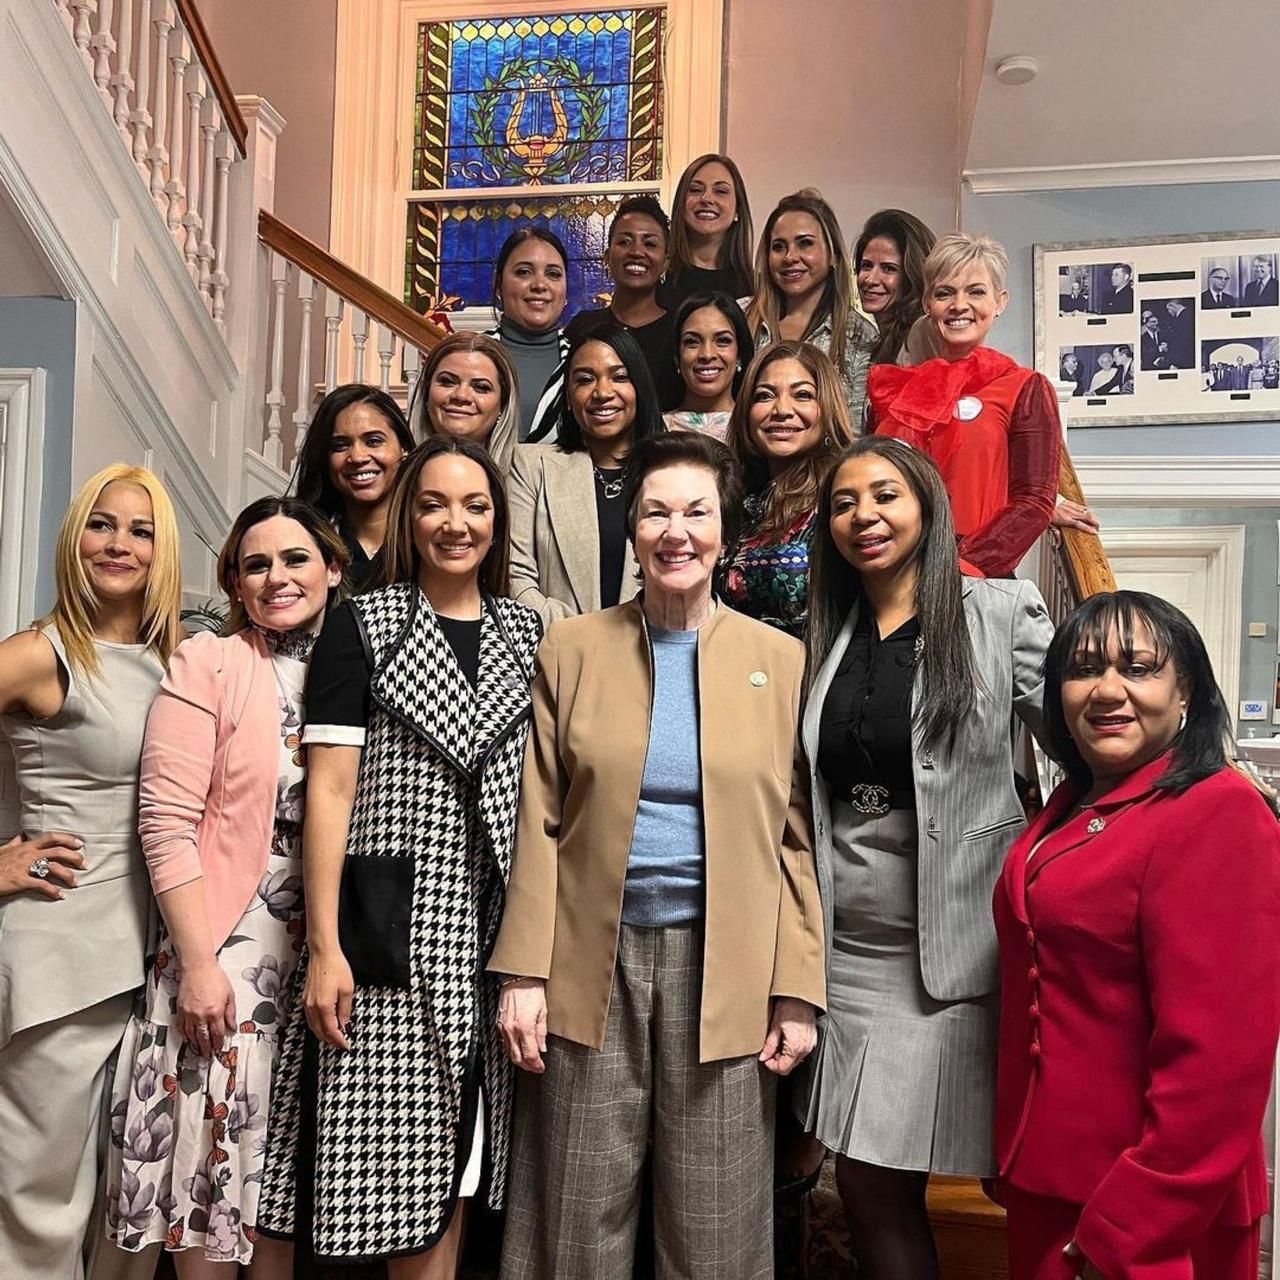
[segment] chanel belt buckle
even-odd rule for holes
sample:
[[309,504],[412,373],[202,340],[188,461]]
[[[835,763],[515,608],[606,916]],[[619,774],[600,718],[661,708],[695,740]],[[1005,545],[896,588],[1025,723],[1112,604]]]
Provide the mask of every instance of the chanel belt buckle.
[[861,783],[851,787],[849,801],[852,807],[861,814],[873,816],[882,816],[890,812],[890,793],[887,788],[878,784]]

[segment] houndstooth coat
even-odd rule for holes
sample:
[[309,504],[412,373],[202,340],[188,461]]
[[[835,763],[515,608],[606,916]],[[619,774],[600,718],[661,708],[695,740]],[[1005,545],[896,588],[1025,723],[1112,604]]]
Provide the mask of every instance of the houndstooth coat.
[[482,972],[499,924],[510,866],[520,777],[530,711],[529,687],[542,626],[535,612],[508,599],[485,599],[478,682],[474,691],[460,669],[424,595],[415,584],[396,584],[353,601],[372,669],[370,713],[349,831],[347,856],[400,853],[415,860],[408,990],[356,987],[349,1052],[319,1044],[307,1029],[300,1001],[285,1035],[271,1111],[259,1225],[267,1234],[312,1237],[316,1258],[345,1262],[421,1252],[435,1244],[450,1223],[475,1124],[478,1090],[483,1088],[487,1142],[482,1194],[495,1209],[502,1201],[508,1164],[512,1071],[495,1035],[497,984]]

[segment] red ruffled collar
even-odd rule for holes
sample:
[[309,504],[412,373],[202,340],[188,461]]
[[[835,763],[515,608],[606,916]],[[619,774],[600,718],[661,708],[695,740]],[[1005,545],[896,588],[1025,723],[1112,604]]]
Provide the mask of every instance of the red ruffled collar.
[[968,355],[954,362],[938,357],[913,367],[884,364],[872,366],[868,381],[868,395],[877,423],[891,418],[925,438],[936,429],[951,423],[958,400],[989,385],[992,381],[1018,368],[1017,362],[1002,353],[986,347],[979,347]]

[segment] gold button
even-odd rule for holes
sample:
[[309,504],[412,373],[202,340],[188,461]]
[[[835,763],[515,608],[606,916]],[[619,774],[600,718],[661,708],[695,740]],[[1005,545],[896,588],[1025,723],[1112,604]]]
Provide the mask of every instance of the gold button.
[[768,678],[765,672],[757,670],[750,674],[749,679],[752,686],[757,687],[761,687],[766,684]]

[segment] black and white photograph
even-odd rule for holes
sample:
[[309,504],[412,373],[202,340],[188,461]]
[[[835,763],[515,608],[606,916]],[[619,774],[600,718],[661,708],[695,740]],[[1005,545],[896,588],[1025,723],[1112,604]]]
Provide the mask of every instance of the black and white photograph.
[[1280,337],[1248,337],[1203,340],[1201,344],[1203,390],[1210,392],[1262,392],[1280,390]]
[[1076,384],[1075,396],[1091,396],[1133,395],[1135,388],[1134,349],[1129,343],[1115,344],[1079,345],[1061,348],[1059,356],[1059,379]]
[[1212,426],[1231,422],[1280,421],[1280,229],[1160,236],[1137,240],[1097,240],[1033,245],[1036,368],[1059,384],[1067,425],[1112,426],[1179,424]]
[[1143,371],[1194,370],[1196,366],[1196,314],[1194,297],[1146,298],[1141,303],[1139,342],[1139,368]]
[[1086,267],[1062,267],[1059,273],[1059,316],[1088,313],[1092,284],[1091,278],[1094,268]]
[[1238,259],[1241,283],[1241,307],[1246,308],[1280,306],[1280,283],[1277,279],[1277,255],[1273,253],[1259,253]]
[[1134,269],[1132,263],[1122,262],[1101,263],[1082,268],[1088,272],[1089,297],[1087,311],[1096,315],[1128,315],[1134,313]]

